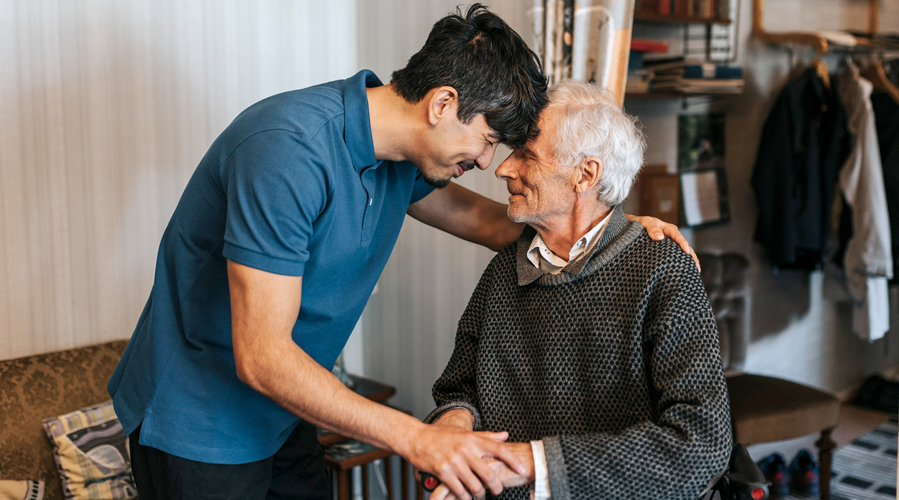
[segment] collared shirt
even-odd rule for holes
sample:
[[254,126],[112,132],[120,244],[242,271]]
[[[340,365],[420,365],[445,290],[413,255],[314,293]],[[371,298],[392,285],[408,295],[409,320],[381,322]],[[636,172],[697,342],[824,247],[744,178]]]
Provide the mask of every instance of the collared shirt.
[[409,206],[432,191],[415,166],[407,162],[379,161],[375,158],[366,88],[382,85],[373,73],[363,70],[351,78],[272,96],[245,109],[212,144],[188,183],[160,242],[153,288],[127,348],[108,386],[116,411],[127,435],[141,425],[141,443],[180,457],[208,463],[237,464],[261,460],[274,454],[299,422],[298,417],[238,379],[231,341],[231,320],[227,260],[270,273],[302,277],[302,301],[291,339],[318,363],[329,370],[348,339],[395,244]]
[[567,260],[558,256],[550,250],[538,232],[532,241],[527,254],[528,259],[535,267],[553,274],[557,274],[567,265],[586,253],[599,239],[605,226],[611,215],[611,212],[583,236],[575,242],[570,251]]

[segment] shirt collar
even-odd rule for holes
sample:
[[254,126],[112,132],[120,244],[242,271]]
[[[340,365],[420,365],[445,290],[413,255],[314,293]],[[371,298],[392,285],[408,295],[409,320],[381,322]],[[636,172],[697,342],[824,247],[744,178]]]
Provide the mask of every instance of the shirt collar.
[[366,88],[381,86],[383,84],[374,73],[368,70],[363,70],[346,80],[344,91],[345,127],[344,136],[349,153],[355,169],[360,171],[377,163],[375,156]]
[[552,273],[557,273],[563,269],[568,263],[573,261],[585,253],[598,239],[611,215],[611,210],[608,215],[599,222],[573,245],[566,260],[552,252],[538,232],[532,241],[527,253],[528,260],[536,267]]

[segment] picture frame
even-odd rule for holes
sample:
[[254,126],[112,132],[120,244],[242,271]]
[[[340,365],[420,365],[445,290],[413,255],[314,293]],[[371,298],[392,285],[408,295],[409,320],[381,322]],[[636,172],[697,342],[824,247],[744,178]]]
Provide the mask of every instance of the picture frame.
[[668,223],[680,224],[681,218],[681,205],[680,180],[678,175],[668,173],[666,164],[659,165],[645,165],[638,179],[640,206],[640,213],[655,217]]
[[692,228],[721,224],[729,222],[731,217],[729,205],[726,174],[723,168],[703,168],[679,172],[679,178],[681,191],[683,220],[684,226]]

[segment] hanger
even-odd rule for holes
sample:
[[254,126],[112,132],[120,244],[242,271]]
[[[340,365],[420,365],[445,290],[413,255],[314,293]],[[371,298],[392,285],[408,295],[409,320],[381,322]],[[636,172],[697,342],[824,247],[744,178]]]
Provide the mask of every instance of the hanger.
[[829,69],[827,65],[823,60],[819,58],[815,58],[810,62],[809,67],[814,68],[818,77],[822,79],[823,84],[829,93],[832,89],[830,79]]
[[885,92],[899,105],[899,88],[888,79],[885,73],[882,65],[882,61],[879,60],[868,65],[861,70],[861,76],[870,81],[875,89]]

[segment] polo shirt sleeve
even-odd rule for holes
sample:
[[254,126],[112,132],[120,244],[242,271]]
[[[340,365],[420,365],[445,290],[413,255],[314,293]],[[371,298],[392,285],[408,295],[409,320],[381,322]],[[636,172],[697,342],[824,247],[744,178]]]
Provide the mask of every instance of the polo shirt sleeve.
[[225,165],[227,213],[223,253],[224,257],[235,262],[271,273],[301,277],[309,257],[308,246],[314,222],[323,210],[327,199],[327,188],[324,170],[319,154],[311,150],[311,146],[298,135],[290,132],[276,130],[257,133],[243,141],[228,158]]
[[432,192],[435,188],[426,182],[421,172],[415,167],[417,171],[409,204],[416,203]]

